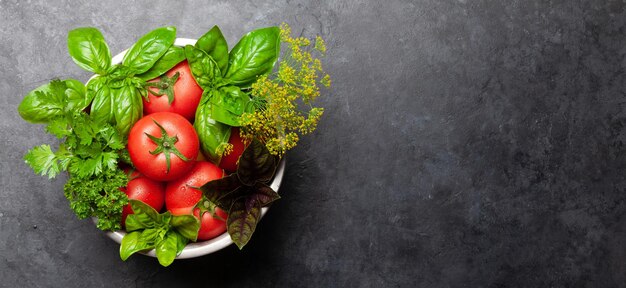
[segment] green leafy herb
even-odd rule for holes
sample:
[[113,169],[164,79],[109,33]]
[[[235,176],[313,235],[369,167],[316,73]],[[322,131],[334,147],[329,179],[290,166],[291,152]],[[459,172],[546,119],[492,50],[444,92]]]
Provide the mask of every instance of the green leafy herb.
[[280,51],[280,29],[277,27],[269,27],[251,31],[242,37],[230,52],[228,69],[223,78],[229,79],[234,85],[242,87],[248,87],[254,82],[258,76],[271,72],[278,58]]
[[69,201],[71,208],[80,220],[90,217],[95,217],[98,219],[97,228],[107,231],[117,230],[121,229],[121,219],[122,209],[128,202],[127,195],[118,188],[127,186],[128,179],[127,175],[120,169],[110,169],[107,167],[97,174],[92,176],[83,177],[71,175],[64,187],[64,194]]
[[225,124],[236,127],[241,126],[240,119],[241,115],[245,112],[254,112],[255,107],[249,95],[244,92],[237,86],[227,86],[214,90],[210,91],[211,94],[207,96],[211,104],[211,114],[214,119]]
[[163,266],[169,266],[189,241],[196,241],[200,225],[200,221],[192,215],[186,215],[174,216],[169,212],[160,214],[150,206],[138,200],[129,200],[134,213],[127,216],[125,225],[127,233],[122,240],[120,248],[120,258],[125,261],[134,253],[154,248],[159,262]]
[[203,51],[208,55],[218,64],[219,68],[223,76],[228,68],[229,54],[227,42],[218,26],[214,26],[214,27],[196,41],[195,47]]
[[171,26],[156,29],[148,33],[139,39],[128,51],[125,55],[122,61],[122,65],[130,68],[136,74],[140,74],[147,71],[165,54],[175,41],[176,35],[176,27]]
[[176,28],[171,26],[156,29],[141,37],[126,53],[121,64],[111,66],[111,59],[109,50],[100,32],[94,28],[79,28],[71,31],[68,37],[68,49],[75,62],[82,68],[99,74],[88,83],[86,92],[89,103],[93,98],[90,114],[97,122],[113,124],[122,135],[127,135],[133,124],[143,116],[143,103],[141,97],[147,97],[146,81],[165,72],[185,58],[182,48],[172,48],[176,35]]
[[71,30],[68,35],[68,50],[70,55],[75,63],[82,68],[88,71],[103,75],[106,74],[111,65],[111,55],[108,46],[99,30],[91,27],[84,27]]
[[[195,47],[190,45],[185,47],[185,53],[195,80],[205,91],[196,112],[194,127],[198,132],[203,152],[214,162],[219,162],[223,154],[229,150],[228,138],[230,134],[230,126],[240,126],[240,117],[245,112],[253,112],[255,107],[251,101],[249,95],[233,84],[244,87],[261,75],[270,71],[276,61],[278,48],[275,43],[280,40],[276,32],[278,28],[274,27],[256,30],[245,35],[229,55],[226,52],[228,48],[225,39],[217,26],[199,39]],[[228,59],[233,60],[230,64],[226,63]],[[232,72],[226,74],[225,68]]]
[[159,58],[149,70],[143,73],[135,76],[140,78],[145,81],[150,80],[164,74],[175,66],[181,62],[185,60],[185,55],[183,47],[174,46],[172,45],[161,58]]
[[233,242],[241,249],[247,244],[255,230],[261,214],[261,208],[269,205],[281,197],[272,189],[267,184],[273,176],[279,160],[276,156],[270,154],[265,145],[257,140],[253,140],[240,157],[237,172],[221,179],[208,182],[200,188],[203,192],[204,197],[222,209],[228,211],[227,228]]
[[143,87],[140,88],[131,83],[118,88],[113,88],[110,90],[114,100],[115,105],[114,108],[114,116],[116,128],[123,134],[126,136],[134,124],[143,117],[143,110],[142,91]]
[[84,85],[78,81],[71,78],[66,80],[54,80],[47,84],[43,85],[28,93],[18,107],[18,111],[21,117],[25,120],[32,123],[47,123],[56,117],[64,115],[68,110],[81,110],[88,106],[91,100],[86,94]]
[[205,52],[191,45],[187,45],[185,48],[185,54],[187,58],[192,75],[200,87],[205,90],[210,90],[215,88],[222,84],[222,79],[220,69],[217,63]]
[[227,148],[231,131],[231,127],[215,120],[212,115],[212,109],[211,104],[208,98],[203,96],[196,111],[194,126],[199,138],[202,150],[212,163],[219,163],[220,160],[224,152]]
[[[75,80],[54,80],[28,94],[18,108],[24,119],[47,124],[46,131],[64,140],[55,152],[48,143],[33,148],[24,156],[24,160],[36,173],[53,178],[63,171],[68,171],[70,175],[63,192],[70,202],[70,206],[79,218],[95,217],[99,219],[97,226],[104,230],[120,229],[121,209],[127,202],[127,196],[118,189],[126,185],[128,177],[117,167],[118,159],[125,149],[125,140],[114,127],[109,124],[96,121],[82,110],[89,104],[89,97],[81,83]],[[34,117],[36,112],[46,116]]]

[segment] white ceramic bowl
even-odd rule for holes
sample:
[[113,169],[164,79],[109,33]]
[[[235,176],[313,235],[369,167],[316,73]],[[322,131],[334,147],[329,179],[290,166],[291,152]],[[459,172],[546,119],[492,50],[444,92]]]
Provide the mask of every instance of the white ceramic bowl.
[[[228,246],[233,243],[228,233],[226,232],[214,238],[206,241],[202,241],[188,244],[176,258],[177,259],[192,258],[201,256],[215,252]],[[274,191],[278,191],[284,175],[285,165],[284,157],[279,164],[270,186]],[[114,240],[114,241],[121,244],[122,238],[126,235],[126,231],[115,231],[113,232],[106,232],[107,236]],[[181,38],[176,38],[174,45],[183,47],[186,45],[194,45],[197,40],[195,39]],[[124,56],[127,51],[126,49],[112,58],[112,64],[116,64],[121,63]],[[156,257],[155,250],[152,250],[141,253],[149,256]],[[263,207],[261,213],[261,218],[267,212],[268,207]]]

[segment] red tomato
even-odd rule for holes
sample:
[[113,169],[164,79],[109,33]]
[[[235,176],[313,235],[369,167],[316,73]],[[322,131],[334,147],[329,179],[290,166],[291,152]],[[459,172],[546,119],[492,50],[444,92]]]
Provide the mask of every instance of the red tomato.
[[192,214],[199,218],[200,212],[204,212],[201,218],[201,225],[198,236],[198,240],[207,240],[218,236],[226,231],[226,224],[224,220],[227,219],[227,213],[219,208],[215,207],[215,213],[220,217],[215,219],[210,212],[205,210],[208,207],[194,208],[200,203],[202,207],[203,196],[201,191],[192,187],[199,187],[213,180],[222,178],[224,174],[223,170],[209,162],[203,161],[199,161],[188,174],[167,184],[165,196],[165,203],[166,209],[174,215],[179,215]]
[[221,159],[219,166],[225,170],[231,173],[237,171],[237,165],[239,158],[243,152],[245,150],[246,146],[243,142],[242,138],[240,136],[240,130],[236,127],[232,127],[230,137],[228,142],[233,145],[233,151],[227,155],[224,155]]
[[[169,104],[167,95],[158,96],[148,93],[148,101],[144,98],[143,103],[144,115],[151,114],[157,112],[163,112],[167,111],[179,114],[192,122],[195,117],[195,113],[203,92],[201,88],[196,82],[192,75],[187,61],[185,60],[174,67],[164,74],[170,78],[179,72],[179,77],[173,87],[174,97],[173,103]],[[147,82],[157,82],[160,78],[156,78]],[[155,88],[150,88],[154,92],[159,91]]]
[[[227,219],[228,215],[226,212],[216,207],[215,212],[220,218],[216,218],[209,212],[203,213],[201,221],[201,225],[200,229],[198,233],[198,240],[208,240],[216,237],[224,233],[227,229],[225,220]],[[199,219],[200,208],[195,208],[193,214]]]
[[[140,200],[158,211],[160,211],[163,207],[165,199],[165,186],[160,182],[149,179],[135,171],[131,174],[131,178],[126,187],[120,187],[120,190],[124,192],[128,197],[130,199]],[[129,205],[124,206],[122,212],[122,225],[124,225],[126,219],[129,214],[133,214],[133,213],[130,203]]]
[[128,139],[128,149],[131,160],[137,170],[147,177],[159,181],[169,181],[180,177],[184,175],[193,168],[197,156],[199,151],[199,140],[197,135],[190,122],[183,117],[177,114],[169,112],[159,112],[148,115],[137,121],[131,129]]

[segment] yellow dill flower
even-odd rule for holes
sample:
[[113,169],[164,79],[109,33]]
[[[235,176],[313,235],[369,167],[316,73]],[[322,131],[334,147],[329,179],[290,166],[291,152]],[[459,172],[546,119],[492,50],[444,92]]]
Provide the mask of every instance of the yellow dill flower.
[[331,79],[329,75],[327,74],[322,78],[321,83],[321,84],[325,86],[326,87],[330,87],[331,85]]
[[323,37],[317,36],[316,39],[314,48],[323,54],[327,53],[326,52],[326,46],[325,41],[321,38]]
[[316,37],[314,47],[311,47],[311,40],[303,37],[292,38],[290,26],[282,22],[280,35],[283,44],[288,46],[284,57],[279,64],[276,72],[269,76],[261,76],[252,84],[251,91],[254,103],[259,103],[259,107],[254,112],[244,113],[241,117],[241,136],[245,139],[257,138],[264,143],[272,154],[281,155],[297,145],[301,135],[305,135],[314,131],[323,113],[323,108],[313,106],[313,102],[320,94],[320,84],[326,87],[330,87],[330,76],[323,72],[321,60],[312,55],[312,50],[318,50],[323,56],[326,51],[324,40],[320,37]]

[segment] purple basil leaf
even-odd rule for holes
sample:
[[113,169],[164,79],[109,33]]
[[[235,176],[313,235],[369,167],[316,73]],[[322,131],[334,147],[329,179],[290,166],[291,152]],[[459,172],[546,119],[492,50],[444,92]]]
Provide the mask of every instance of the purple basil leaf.
[[274,175],[278,162],[278,157],[271,154],[268,150],[265,145],[256,139],[254,139],[240,157],[237,172],[240,181],[245,185],[252,186],[257,182],[268,182]]
[[207,183],[200,187],[200,189],[203,193],[206,198],[222,209],[226,211],[232,206],[234,200],[244,195],[240,192],[246,192],[244,191],[237,191],[242,185],[237,176],[233,174],[220,179],[214,180]]
[[227,222],[227,229],[230,236],[234,243],[241,249],[247,244],[255,230],[257,224],[261,216],[261,206],[254,200],[249,201],[249,199],[245,197],[241,197],[235,201],[229,211],[229,214]]
[[258,203],[262,207],[267,206],[274,201],[280,199],[280,195],[267,185],[263,183],[256,183],[252,191],[252,195],[248,196],[248,201],[254,201]]

